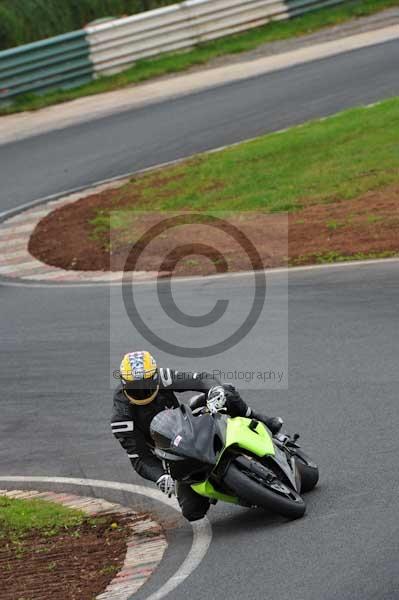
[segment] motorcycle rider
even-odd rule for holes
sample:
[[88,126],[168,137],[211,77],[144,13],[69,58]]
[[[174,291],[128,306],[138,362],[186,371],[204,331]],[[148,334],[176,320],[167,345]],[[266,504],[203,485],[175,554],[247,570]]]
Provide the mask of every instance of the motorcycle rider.
[[196,391],[206,394],[208,409],[212,412],[224,407],[228,415],[233,417],[240,416],[251,417],[265,423],[274,435],[279,432],[283,423],[281,417],[268,417],[256,412],[247,405],[233,386],[228,385],[222,386],[218,379],[207,373],[186,373],[167,368],[158,368],[154,358],[148,351],[134,351],[124,355],[119,370],[120,383],[114,393],[111,427],[113,433],[127,453],[133,467],[140,476],[155,483],[161,491],[170,496],[175,492],[184,517],[190,521],[194,521],[204,517],[210,505],[209,499],[196,494],[189,485],[178,482],[177,486],[162,462],[153,452],[153,442],[150,436],[150,424],[154,416],[165,409],[172,409],[180,406],[174,392]]

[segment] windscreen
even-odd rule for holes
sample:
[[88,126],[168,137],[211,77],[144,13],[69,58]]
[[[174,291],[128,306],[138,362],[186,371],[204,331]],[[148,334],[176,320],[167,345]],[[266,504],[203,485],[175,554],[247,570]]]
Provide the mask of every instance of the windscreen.
[[178,455],[193,458],[202,462],[210,464],[216,464],[216,456],[214,448],[214,439],[216,434],[220,439],[220,425],[217,419],[207,414],[194,416],[189,408],[185,406],[181,406],[178,408],[164,411],[155,416],[152,421],[150,430],[156,446],[164,450],[168,450]]

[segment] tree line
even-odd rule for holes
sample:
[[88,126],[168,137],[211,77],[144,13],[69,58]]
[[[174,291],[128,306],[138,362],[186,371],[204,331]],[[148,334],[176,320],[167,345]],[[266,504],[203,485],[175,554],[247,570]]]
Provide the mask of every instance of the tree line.
[[43,0],[0,0],[0,49],[5,49],[57,35],[82,28],[91,21],[105,17],[119,17],[129,15],[174,3],[180,0]]

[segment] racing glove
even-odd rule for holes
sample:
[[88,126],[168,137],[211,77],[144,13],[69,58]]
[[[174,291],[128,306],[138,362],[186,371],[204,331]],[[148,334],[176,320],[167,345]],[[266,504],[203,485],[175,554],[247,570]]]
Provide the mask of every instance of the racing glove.
[[216,413],[222,409],[225,405],[226,400],[224,386],[218,385],[211,388],[208,393],[207,402],[207,407],[210,413],[212,414]]
[[163,474],[156,482],[156,484],[161,491],[166,494],[169,498],[173,495],[175,495],[175,483],[172,477],[168,474]]
[[271,417],[255,412],[252,408],[250,416],[256,420],[262,422],[268,427],[272,434],[272,435],[276,435],[281,429],[284,422],[281,417]]

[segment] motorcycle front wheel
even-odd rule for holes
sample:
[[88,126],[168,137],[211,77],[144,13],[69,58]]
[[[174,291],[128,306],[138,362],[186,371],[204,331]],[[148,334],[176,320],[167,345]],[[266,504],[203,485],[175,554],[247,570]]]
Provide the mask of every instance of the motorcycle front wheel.
[[262,482],[257,479],[252,477],[250,473],[240,470],[237,465],[232,462],[229,467],[223,479],[225,484],[230,488],[232,492],[247,503],[281,515],[290,519],[296,519],[302,517],[307,509],[304,501],[296,492],[281,482],[279,492],[275,491],[269,487],[266,481]]
[[305,458],[299,455],[295,456],[296,465],[300,474],[301,482],[300,490],[302,494],[311,491],[317,485],[319,478],[319,471],[317,466],[312,463],[308,463]]

